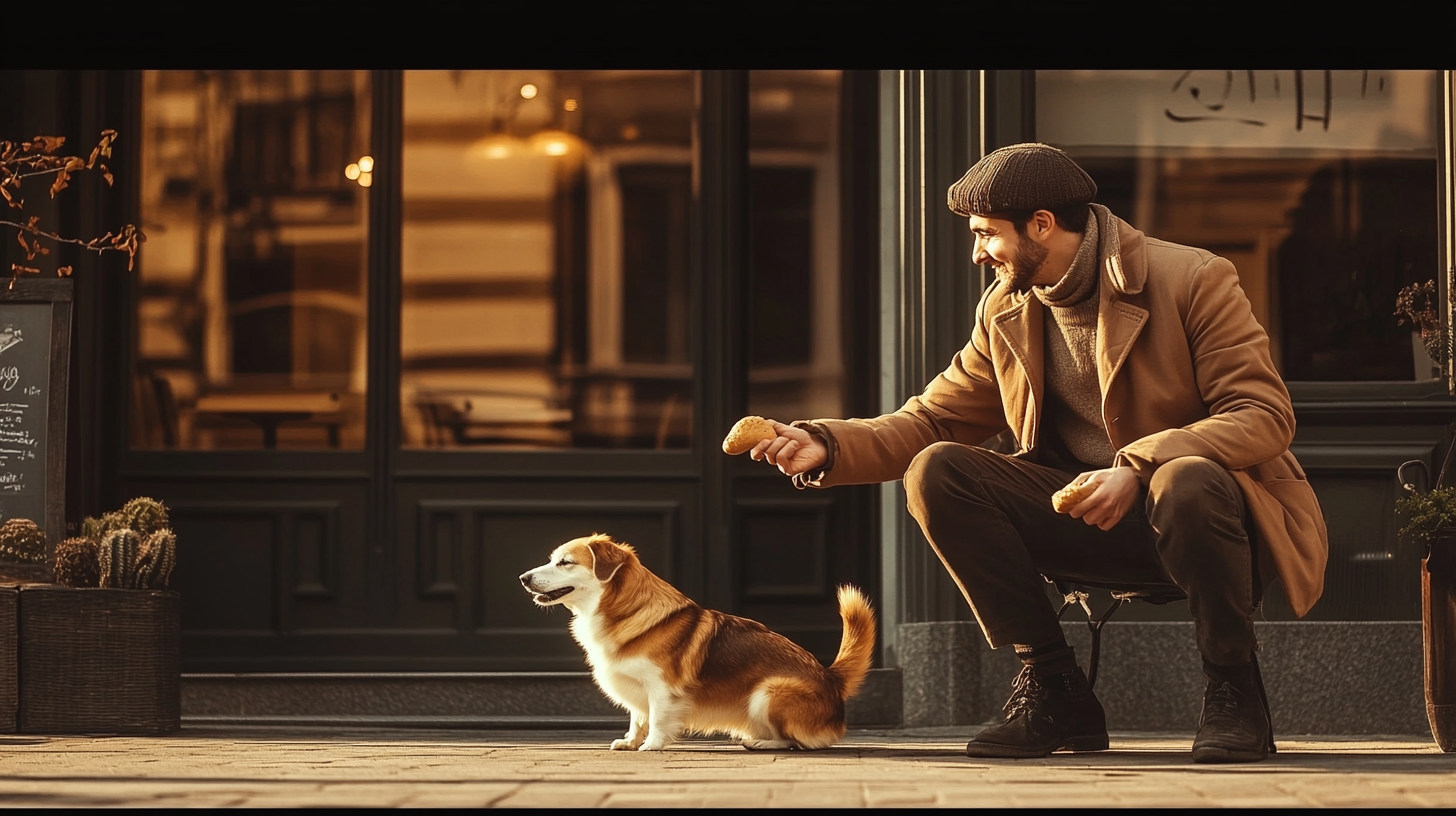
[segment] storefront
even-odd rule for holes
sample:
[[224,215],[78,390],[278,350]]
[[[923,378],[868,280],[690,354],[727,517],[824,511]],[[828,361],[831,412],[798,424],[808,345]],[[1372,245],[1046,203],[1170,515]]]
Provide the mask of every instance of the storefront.
[[[1320,620],[1418,620],[1417,551],[1398,537],[1396,466],[1410,459],[1434,460],[1456,411],[1448,381],[1394,312],[1400,288],[1433,279],[1446,305],[1451,254],[1451,77],[1439,71],[694,72],[690,71],[535,71],[286,71],[4,72],[3,139],[53,132],[82,145],[106,127],[118,129],[115,188],[79,195],[50,214],[77,234],[135,221],[148,237],[133,274],[111,257],[78,257],[67,518],[78,521],[141,494],[167,502],[178,535],[184,671],[528,671],[581,669],[562,618],[531,606],[515,579],[564,539],[600,530],[634,543],[647,563],[702,603],[757,618],[829,658],[839,642],[832,588],[848,580],[869,589],[885,621],[885,662],[894,664],[895,623],[970,616],[906,514],[898,484],[799,493],[770,467],[723,455],[717,443],[739,415],[785,419],[875,414],[899,406],[962,346],[986,273],[972,264],[965,226],[944,207],[944,188],[989,148],[1033,138],[1067,148],[1099,181],[1101,202],[1153,236],[1213,249],[1234,261],[1297,404],[1297,451],[1323,501],[1333,543],[1325,597],[1311,615]],[[1272,597],[1265,614],[1287,620],[1287,607]]]

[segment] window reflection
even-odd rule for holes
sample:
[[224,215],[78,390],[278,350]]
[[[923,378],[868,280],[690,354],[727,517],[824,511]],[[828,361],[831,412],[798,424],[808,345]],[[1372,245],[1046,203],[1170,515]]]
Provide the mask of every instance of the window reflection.
[[846,415],[840,315],[840,130],[842,71],[754,71],[750,73],[749,108],[749,228],[748,413],[789,421],[796,418]]
[[362,448],[364,438],[367,324],[365,309],[368,176],[346,176],[346,168],[368,162],[370,92],[367,71],[144,71],[143,75],[142,218],[149,243],[141,256],[131,436],[135,448]]
[[1401,326],[1394,314],[1397,292],[1407,284],[1441,278],[1438,256],[1437,75],[1434,71],[1037,71],[1037,132],[1040,139],[1067,149],[1099,183],[1099,201],[1150,236],[1213,250],[1235,263],[1256,315],[1270,333],[1276,363],[1289,381],[1410,381],[1436,378],[1437,372],[1410,326]]
[[401,376],[404,445],[416,447],[479,448],[683,448],[689,446],[692,414],[688,275],[694,85],[690,72],[575,71],[406,71],[404,77]]

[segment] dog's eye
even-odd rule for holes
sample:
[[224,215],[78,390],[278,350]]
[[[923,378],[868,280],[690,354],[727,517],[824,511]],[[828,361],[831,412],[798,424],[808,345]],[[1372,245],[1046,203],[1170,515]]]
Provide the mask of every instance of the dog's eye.
[[563,567],[572,565],[575,563],[567,559],[563,559],[557,562],[557,566]]

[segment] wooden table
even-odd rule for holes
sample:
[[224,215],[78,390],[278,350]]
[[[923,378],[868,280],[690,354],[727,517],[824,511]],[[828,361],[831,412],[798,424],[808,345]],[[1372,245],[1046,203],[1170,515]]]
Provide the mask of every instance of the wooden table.
[[194,412],[250,421],[262,429],[264,448],[277,448],[277,427],[283,423],[309,420],[319,422],[327,427],[329,446],[337,449],[340,445],[340,429],[344,420],[343,403],[338,392],[225,392],[208,394],[197,398],[194,405]]

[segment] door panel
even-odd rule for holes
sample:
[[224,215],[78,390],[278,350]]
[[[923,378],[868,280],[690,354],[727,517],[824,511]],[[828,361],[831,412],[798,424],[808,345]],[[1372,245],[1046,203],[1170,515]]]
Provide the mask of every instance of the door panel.
[[286,660],[327,665],[348,652],[339,642],[346,633],[368,630],[364,541],[367,483],[363,481],[290,481],[282,479],[230,481],[214,480],[123,482],[129,494],[164,497],[179,550],[171,587],[180,592],[184,671],[245,670],[275,665],[282,644],[295,653]]
[[694,583],[682,576],[683,551],[697,545],[683,534],[696,517],[692,484],[593,483],[567,479],[547,485],[418,480],[399,483],[397,569],[394,595],[398,602],[397,627],[440,641],[442,649],[461,650],[460,655],[472,667],[502,669],[526,667],[580,670],[583,656],[565,628],[571,614],[563,607],[537,608],[519,583],[518,575],[545,562],[552,550],[566,540],[600,532],[632,545],[646,566],[680,587]]

